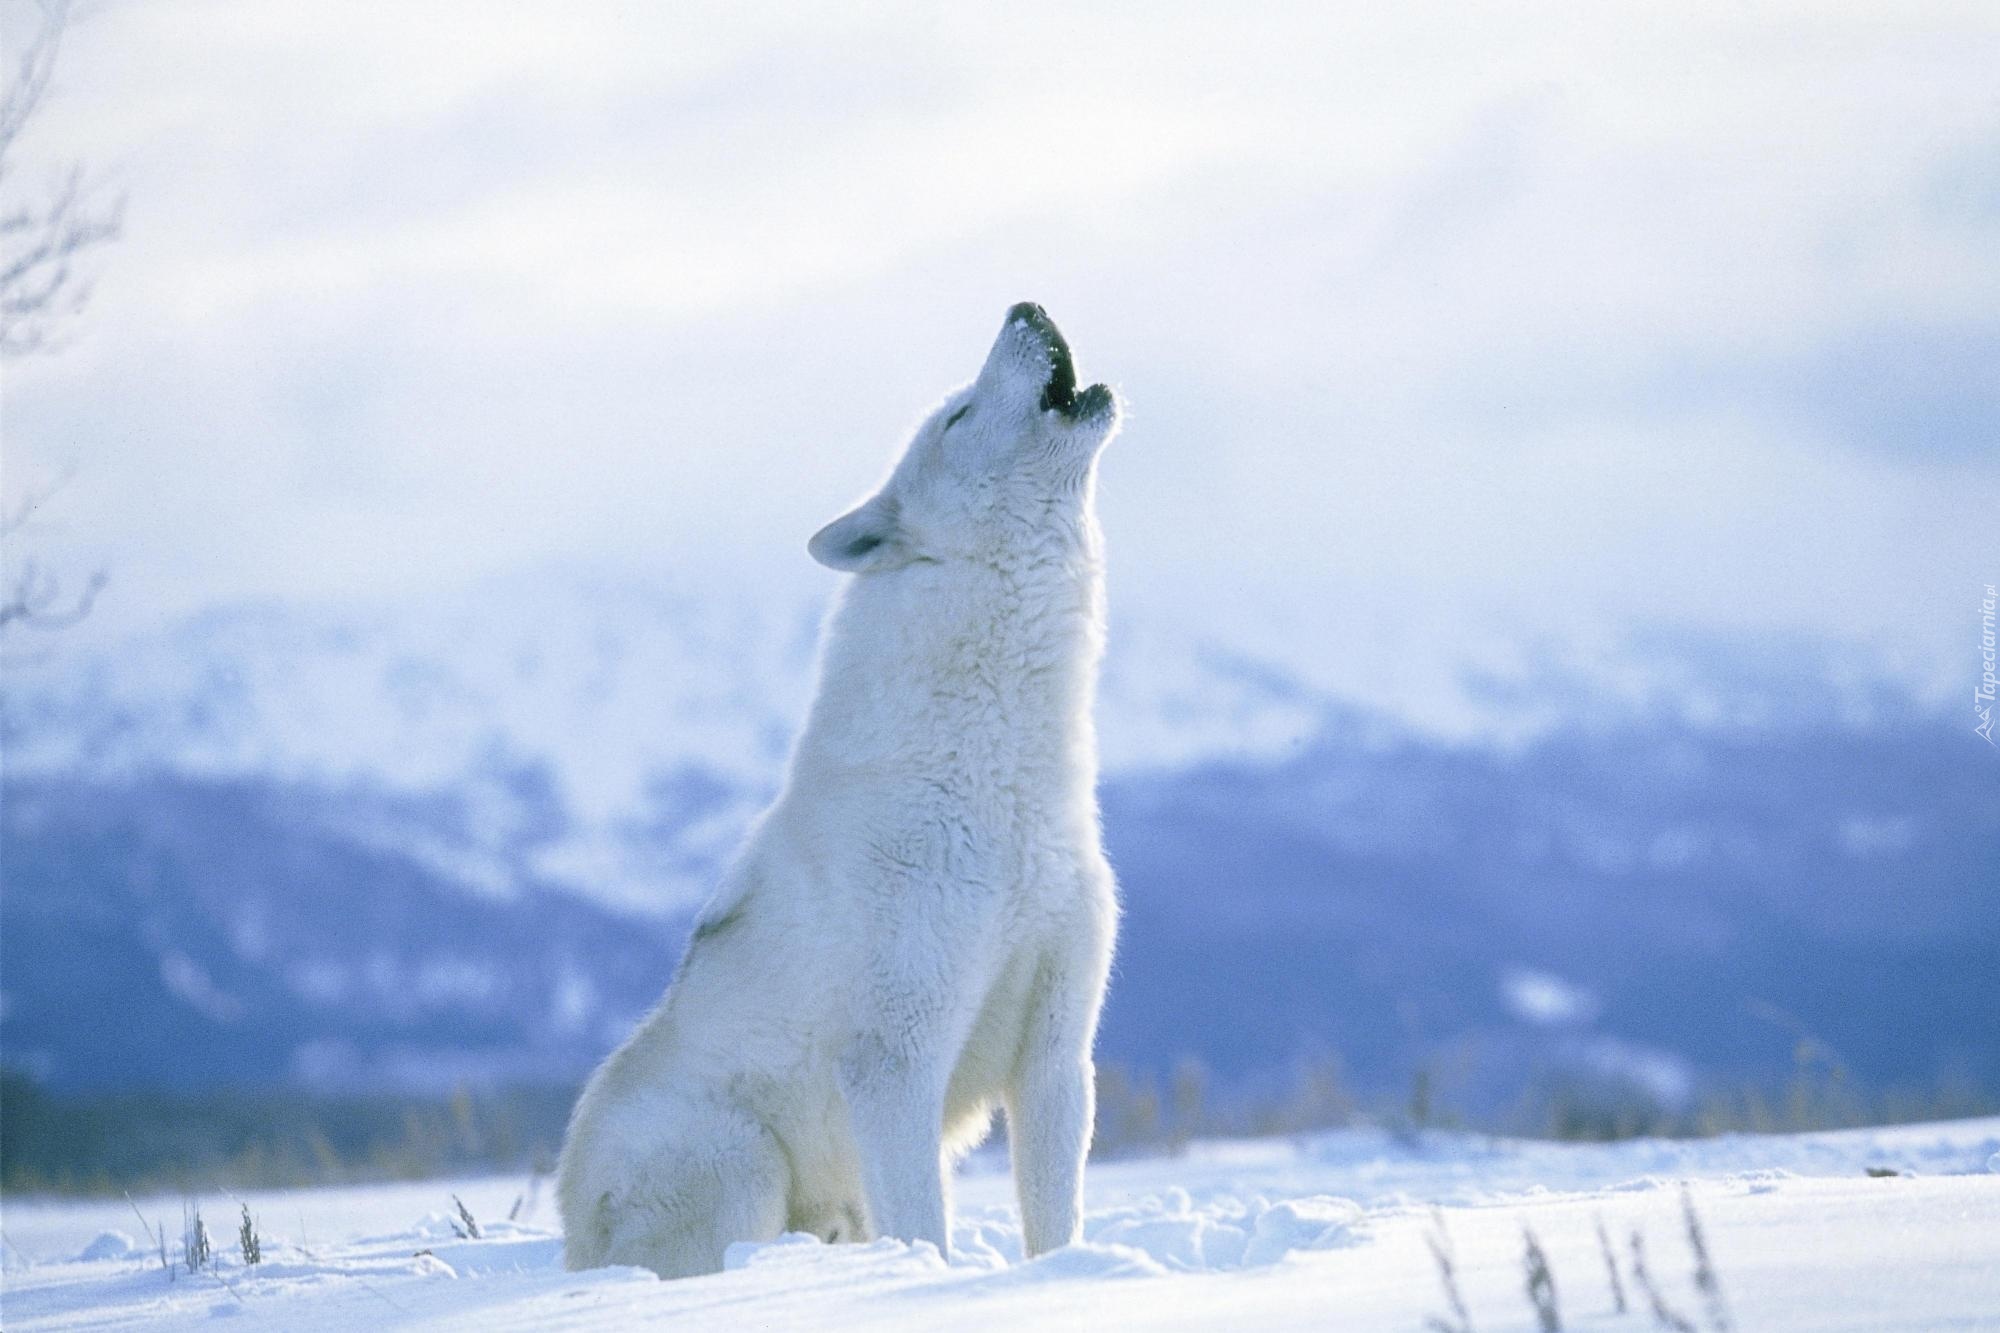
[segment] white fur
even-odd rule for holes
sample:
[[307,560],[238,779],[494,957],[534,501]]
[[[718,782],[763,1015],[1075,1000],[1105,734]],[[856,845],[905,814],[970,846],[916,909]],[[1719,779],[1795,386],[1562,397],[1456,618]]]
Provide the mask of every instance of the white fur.
[[1101,542],[1093,511],[1095,458],[1118,425],[1117,404],[1101,385],[1079,395],[1069,413],[1043,404],[1060,348],[1039,309],[1015,307],[975,383],[951,396],[920,428],[882,491],[812,539],[814,557],[855,573],[826,629],[819,688],[783,787],[703,911],[666,997],[587,1085],[570,1124],[558,1181],[569,1268],[627,1262],[671,1277],[719,1270],[726,1244],[805,1229],[834,1242],[887,1235],[947,1246],[951,1163],[986,1134],[994,1106],[1006,1107],[1027,1252],[1036,1254],[1075,1240],[1093,1112],[1092,1046],[1118,915],[1113,879],[1100,847],[1092,705],[1103,634]]

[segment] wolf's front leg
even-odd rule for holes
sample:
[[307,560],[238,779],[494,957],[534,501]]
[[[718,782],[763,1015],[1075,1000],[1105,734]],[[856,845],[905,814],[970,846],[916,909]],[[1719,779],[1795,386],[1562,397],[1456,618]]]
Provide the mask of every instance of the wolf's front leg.
[[947,1258],[949,1250],[942,1154],[943,1074],[929,1062],[879,1049],[858,1051],[843,1062],[841,1084],[850,1115],[873,1234],[901,1239],[930,1241]]
[[1027,1058],[1006,1101],[1008,1131],[1026,1253],[1031,1257],[1075,1242],[1078,1238],[1082,1204],[1083,1164],[1088,1152],[1094,1116],[1094,1069],[1088,1054],[1049,1052]]
[[1094,1067],[1091,1054],[1111,953],[1112,916],[1108,892],[1098,901],[1107,906],[1067,933],[1065,947],[1042,963],[1030,1004],[1019,1060],[1006,1100],[1009,1140],[1027,1253],[1032,1256],[1076,1242],[1079,1237],[1083,1171],[1094,1123]]
[[1079,1240],[1083,1171],[1094,1123],[1094,1066],[1091,1054],[1111,959],[1116,916],[1109,869],[1099,863],[1094,893],[1086,883],[1084,913],[1058,936],[1064,942],[1041,961],[1027,1014],[1018,1062],[1005,1097],[1011,1154],[1023,1225],[1024,1246],[1030,1257]]

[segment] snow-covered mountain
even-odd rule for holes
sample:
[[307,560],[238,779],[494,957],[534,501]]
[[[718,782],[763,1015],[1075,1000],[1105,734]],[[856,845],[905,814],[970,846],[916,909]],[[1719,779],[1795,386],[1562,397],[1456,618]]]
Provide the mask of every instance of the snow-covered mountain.
[[[1412,654],[1402,683],[1367,680],[1353,636],[1267,622],[1261,635],[1140,612],[1115,625],[1102,706],[1107,837],[1124,885],[1128,919],[1103,1041],[1107,1057],[1154,1071],[1190,1053],[1237,1081],[1272,1077],[1303,1053],[1337,1054],[1358,1086],[1393,1088],[1424,1066],[1482,1105],[1581,1070],[1672,1103],[1706,1082],[1784,1077],[1809,1036],[1821,1061],[1868,1087],[2000,1089],[2000,1007],[1989,981],[2000,955],[2000,765],[1903,683],[1822,646],[1651,637],[1601,644],[1471,638],[1460,656]],[[259,606],[217,610],[132,639],[9,665],[5,703],[3,1046],[8,1063],[69,1086],[298,1079],[330,1086],[576,1076],[659,991],[688,916],[775,781],[808,692],[820,603],[808,592],[733,600],[692,584],[548,573],[480,585],[440,604],[394,608]]]
[[[450,847],[366,817],[380,835],[499,897],[516,890],[523,872],[634,911],[674,912],[703,896],[706,872],[773,784],[808,686],[818,609],[806,601],[742,606],[630,582],[529,578],[474,588],[440,605],[398,608],[252,605],[219,609],[78,658],[53,658],[13,674],[5,707],[10,771],[122,778],[159,772],[218,779],[275,778],[406,797],[451,792],[467,825]],[[545,798],[523,804],[524,787]],[[676,817],[661,830],[663,805]]]
[[[452,794],[465,825],[450,846],[372,811],[357,836],[376,836],[500,897],[524,874],[628,911],[672,915],[701,900],[712,867],[773,788],[808,697],[824,587],[716,588],[693,581],[544,569],[476,584],[447,597],[385,605],[251,604],[222,607],[84,651],[57,644],[35,657],[9,658],[0,708],[8,774],[123,781],[141,775],[276,780],[404,797]],[[1337,724],[1352,741],[1373,748],[1414,736],[1510,747],[1560,729],[1669,718],[1714,726],[1761,726],[1817,718],[1862,725],[1908,702],[1866,664],[1814,644],[1473,637],[1451,646],[1364,636],[1335,617],[1246,604],[1232,623],[1145,608],[1116,622],[1099,714],[1107,774],[1177,771],[1209,761],[1282,759]]]
[[[670,915],[700,901],[715,863],[774,787],[808,697],[822,601],[809,590],[759,588],[757,597],[661,581],[544,571],[480,584],[427,604],[377,607],[254,604],[221,608],[85,653],[62,652],[11,666],[1,715],[11,773],[115,779],[164,774],[231,780],[265,778],[411,797],[449,791],[464,807],[465,835],[450,849],[406,826],[375,831],[456,876],[504,897],[524,874],[625,910]],[[1141,622],[1112,664],[1106,695],[1107,752],[1112,770],[1180,765],[1218,753],[1276,752],[1315,730],[1334,700],[1267,664]],[[557,826],[546,825],[550,810],[520,803],[524,783],[556,806]]]

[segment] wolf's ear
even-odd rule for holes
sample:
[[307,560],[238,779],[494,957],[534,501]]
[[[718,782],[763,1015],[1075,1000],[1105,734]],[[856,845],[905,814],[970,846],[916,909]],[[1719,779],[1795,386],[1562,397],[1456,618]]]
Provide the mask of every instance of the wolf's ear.
[[809,540],[808,553],[820,563],[830,568],[846,572],[860,572],[900,561],[907,557],[895,501],[879,494],[823,528]]

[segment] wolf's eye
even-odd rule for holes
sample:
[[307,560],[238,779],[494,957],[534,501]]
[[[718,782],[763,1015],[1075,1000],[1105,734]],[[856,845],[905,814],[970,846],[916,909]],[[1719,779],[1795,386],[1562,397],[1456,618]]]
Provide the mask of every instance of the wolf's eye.
[[943,430],[948,430],[962,418],[966,415],[969,410],[970,404],[962,406],[949,416],[943,424]]

